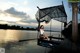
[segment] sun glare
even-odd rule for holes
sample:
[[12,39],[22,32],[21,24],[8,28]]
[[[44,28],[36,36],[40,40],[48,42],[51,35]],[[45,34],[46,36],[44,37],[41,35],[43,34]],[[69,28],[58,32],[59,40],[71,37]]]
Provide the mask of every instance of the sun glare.
[[3,14],[0,15],[0,20],[4,21],[15,22],[22,20],[19,18],[12,17],[8,15],[7,16]]

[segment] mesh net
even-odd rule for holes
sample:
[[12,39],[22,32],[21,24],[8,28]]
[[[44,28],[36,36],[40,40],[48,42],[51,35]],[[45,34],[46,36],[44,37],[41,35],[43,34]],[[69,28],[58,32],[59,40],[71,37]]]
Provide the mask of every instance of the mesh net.
[[62,5],[57,6],[51,7],[40,9],[37,11],[36,16],[37,21],[44,22],[42,21],[48,22],[52,19],[62,22],[67,22],[67,16],[65,12],[64,6]]

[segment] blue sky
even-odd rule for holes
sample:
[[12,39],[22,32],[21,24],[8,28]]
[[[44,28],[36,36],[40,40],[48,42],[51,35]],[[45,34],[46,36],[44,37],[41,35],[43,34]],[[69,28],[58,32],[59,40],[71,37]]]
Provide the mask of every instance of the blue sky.
[[[3,24],[16,25],[25,26],[23,27],[30,26],[36,27],[37,26],[37,22],[35,18],[35,15],[38,9],[37,8],[38,5],[41,9],[42,8],[53,6],[60,5],[62,4],[62,1],[63,1],[66,12],[68,17],[67,16],[68,22],[70,21],[72,16],[71,17],[71,12],[72,12],[70,7],[69,9],[69,5],[67,1],[67,0],[0,0],[0,6],[1,4],[0,9],[0,23]],[[56,28],[60,27],[60,25],[61,23],[57,21],[54,21],[53,19],[53,23],[55,24],[51,24],[55,26],[53,27]],[[50,22],[49,24],[46,24],[42,23],[47,27],[49,27]]]

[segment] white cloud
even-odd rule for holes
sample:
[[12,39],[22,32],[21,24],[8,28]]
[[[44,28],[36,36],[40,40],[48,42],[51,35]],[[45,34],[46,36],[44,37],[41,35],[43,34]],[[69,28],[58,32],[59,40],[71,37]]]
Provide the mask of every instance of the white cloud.
[[8,22],[0,20],[0,24],[8,24]]
[[16,8],[18,11],[22,11],[27,13],[31,11],[31,9],[27,7],[20,7]]
[[[0,4],[1,6],[0,6],[0,10],[2,10],[2,11],[0,11],[0,13],[1,13],[5,15],[2,15],[0,14],[0,18],[1,18],[1,20],[6,20],[3,23],[7,23],[8,20],[8,24],[14,24],[17,25],[18,24],[18,25],[25,25],[25,26],[37,26],[37,23],[35,19],[35,14],[37,10],[37,8],[34,6],[36,4],[32,5],[31,3],[28,3],[29,1],[28,0],[14,0],[14,1],[13,0],[0,0]],[[55,23],[54,21],[52,25],[53,25],[54,28],[55,26],[59,26],[59,22],[57,22]],[[26,17],[26,15],[25,15],[26,13],[31,16],[28,18],[29,20],[26,19],[26,18],[23,19],[23,17]],[[48,27],[51,26],[49,25],[50,23],[49,24],[44,24],[45,26],[48,26]],[[13,20],[14,23],[11,23],[11,20]],[[11,7],[13,7],[13,10],[11,10]],[[14,20],[18,21],[15,23]],[[22,13],[22,15],[18,13]],[[15,13],[11,12],[14,11]],[[21,1],[23,1],[22,3]],[[3,11],[5,11],[4,13]],[[18,12],[16,13],[16,12]],[[30,17],[32,17],[30,18]],[[10,20],[10,19],[12,19]],[[32,1],[32,0],[31,0]],[[34,7],[34,8],[33,7]],[[15,9],[14,8],[15,8]],[[6,10],[6,11],[5,11]],[[2,18],[1,18],[2,17]],[[25,20],[25,21],[24,20]],[[2,22],[1,22],[2,23]]]
[[23,22],[16,22],[16,25],[20,25],[26,27],[37,27],[39,25],[36,23],[29,23],[25,22],[27,23]]
[[27,5],[28,3],[29,2],[25,1],[24,0],[23,5]]
[[[24,12],[17,11],[17,10],[12,7],[12,8],[2,11],[0,9],[0,20],[3,21],[9,22],[9,23],[16,22],[20,21],[25,20],[27,21],[29,18],[29,15],[28,15]],[[27,22],[23,22],[26,23],[27,23]],[[17,23],[15,23],[15,24],[16,24]],[[27,18],[28,18],[28,19],[27,19]]]
[[13,7],[18,11],[22,11],[27,13],[30,15],[32,14],[29,13],[31,10],[31,8],[26,5],[28,5],[28,1],[24,0],[23,2],[20,1],[14,2],[6,0],[1,0],[0,3],[1,7],[0,5],[0,10],[4,11],[5,10],[10,8]]
[[[12,7],[12,8],[7,9],[3,11],[0,10],[0,21],[3,21],[1,22],[0,23],[2,24],[17,25],[24,26],[37,26],[37,24],[36,20],[30,19],[31,18],[27,15],[26,14],[26,13],[18,11]],[[28,18],[28,19],[27,20],[27,18]],[[3,22],[4,23],[2,23],[2,22]]]
[[18,3],[11,2],[7,0],[0,0],[0,6],[1,4],[0,9],[0,10],[4,10],[3,11],[11,7],[17,7],[18,5]]
[[8,14],[0,14],[0,20],[6,21],[11,22],[9,21],[14,22],[22,20],[19,18],[12,17]]
[[9,2],[7,2],[9,6],[10,5],[13,7],[20,5],[19,4],[12,2],[7,1]]
[[13,7],[12,7],[8,9],[3,12],[10,14],[12,17],[16,17],[19,18],[17,17],[22,18],[26,18],[27,20],[28,16],[25,12],[22,12],[18,11]]
[[28,23],[20,22],[16,22],[16,24],[24,25],[28,25]]
[[1,7],[0,5],[0,10],[4,10],[3,11],[11,7],[12,6],[5,2],[0,2]]

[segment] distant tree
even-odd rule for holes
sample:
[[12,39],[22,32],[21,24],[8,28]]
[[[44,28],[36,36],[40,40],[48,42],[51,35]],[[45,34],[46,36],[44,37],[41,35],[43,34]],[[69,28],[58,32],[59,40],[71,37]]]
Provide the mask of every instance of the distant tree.
[[31,28],[27,27],[26,28],[16,25],[18,26],[14,25],[11,25],[11,26],[7,24],[0,24],[0,29],[10,29],[21,30],[37,30],[35,28]]

